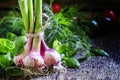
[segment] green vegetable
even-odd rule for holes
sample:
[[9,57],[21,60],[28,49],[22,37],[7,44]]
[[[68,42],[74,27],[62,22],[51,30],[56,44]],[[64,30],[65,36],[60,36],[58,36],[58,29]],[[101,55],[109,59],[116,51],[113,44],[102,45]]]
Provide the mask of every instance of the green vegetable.
[[79,61],[75,58],[69,58],[65,60],[66,64],[66,66],[68,66],[70,68],[78,68],[80,65]]
[[29,0],[18,0],[19,6],[20,6],[20,10],[22,15],[23,22],[25,27],[25,31],[28,32],[29,28],[29,24],[28,15],[28,8],[27,4],[28,2],[27,1]]
[[1,38],[0,39],[0,53],[4,53],[13,52],[13,51],[15,47],[15,46],[14,42],[11,41],[7,39]]
[[42,28],[42,0],[35,0],[35,31],[36,33],[41,32]]
[[25,45],[27,41],[27,37],[25,36],[20,36],[16,38],[15,41],[15,46],[24,46]]
[[6,36],[7,39],[11,41],[14,41],[15,40],[17,36],[13,33],[12,32],[8,32]]
[[14,55],[20,54],[24,49],[24,47],[27,42],[27,37],[25,36],[20,36],[16,38],[15,41],[15,51]]
[[[24,31],[24,27],[23,26],[22,20],[20,16],[17,16],[21,14],[18,14],[18,12],[14,11],[13,12],[9,12],[7,16],[5,16],[0,20],[0,37],[2,37],[2,38],[6,38],[11,40],[14,41],[15,38],[15,36],[25,35],[22,32]],[[10,37],[11,34],[13,36],[13,38],[12,37]],[[15,14],[18,14],[18,15],[15,15]],[[9,38],[8,35],[9,35]]]
[[109,54],[105,51],[103,49],[97,48],[93,48],[95,49],[91,49],[91,53],[96,56],[109,56]]
[[[45,33],[45,37],[47,42],[49,46],[54,48],[56,50],[61,54],[63,61],[65,58],[69,58],[68,59],[74,56],[76,53],[84,51],[89,51],[92,45],[91,45],[89,41],[89,37],[87,35],[85,31],[86,31],[88,27],[85,24],[84,26],[80,20],[79,24],[80,23],[82,24],[80,25],[79,26],[78,21],[77,21],[72,18],[76,17],[80,17],[83,21],[83,17],[80,16],[82,16],[86,15],[81,12],[80,13],[80,9],[82,5],[80,6],[76,4],[75,5],[71,5],[66,7],[63,7],[60,13],[56,14],[54,14],[50,11],[49,7],[45,6],[45,10],[43,6],[43,9],[49,14],[50,18],[50,22],[51,24],[48,28]],[[91,56],[84,56],[84,60],[87,60],[85,59]],[[66,61],[65,62],[66,64]]]
[[0,66],[2,66],[2,68],[6,68],[10,66],[11,66],[12,62],[13,64],[12,59],[10,53],[5,54],[1,55],[0,56]]

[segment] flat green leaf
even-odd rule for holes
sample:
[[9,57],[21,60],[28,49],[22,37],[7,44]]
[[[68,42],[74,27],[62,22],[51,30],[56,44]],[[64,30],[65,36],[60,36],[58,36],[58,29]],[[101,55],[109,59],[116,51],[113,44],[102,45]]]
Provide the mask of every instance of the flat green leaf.
[[25,45],[27,41],[27,37],[25,36],[20,36],[16,38],[15,41],[15,45],[18,46],[24,46]]
[[68,66],[70,68],[78,68],[80,65],[79,61],[75,58],[69,58],[65,60],[66,66]]
[[15,51],[14,55],[18,54],[22,52],[24,48],[24,44],[25,45],[27,41],[27,37],[25,36],[20,36],[16,38],[15,41]]
[[67,44],[62,44],[57,40],[55,40],[53,44],[53,48],[59,52],[59,53],[63,53],[68,50]]
[[57,40],[56,39],[53,43],[53,47],[55,50],[59,50],[59,47],[61,43]]

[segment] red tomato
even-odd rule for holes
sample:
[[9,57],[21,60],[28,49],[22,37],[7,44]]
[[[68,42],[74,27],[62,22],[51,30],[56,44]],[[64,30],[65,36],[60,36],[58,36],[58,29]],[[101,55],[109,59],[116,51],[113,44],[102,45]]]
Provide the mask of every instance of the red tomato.
[[115,22],[116,20],[116,16],[113,10],[109,9],[104,11],[104,16],[107,17],[111,19],[111,22]]
[[52,6],[52,11],[55,13],[59,13],[61,9],[61,7],[59,3],[53,3]]

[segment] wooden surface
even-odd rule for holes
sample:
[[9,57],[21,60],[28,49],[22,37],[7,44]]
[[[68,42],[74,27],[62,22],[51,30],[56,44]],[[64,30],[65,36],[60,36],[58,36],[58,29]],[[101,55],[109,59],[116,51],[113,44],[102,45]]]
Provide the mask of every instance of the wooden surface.
[[17,3],[18,0],[7,0],[5,1],[0,1],[0,8],[2,9],[3,8],[7,8],[14,7],[18,5],[18,1]]

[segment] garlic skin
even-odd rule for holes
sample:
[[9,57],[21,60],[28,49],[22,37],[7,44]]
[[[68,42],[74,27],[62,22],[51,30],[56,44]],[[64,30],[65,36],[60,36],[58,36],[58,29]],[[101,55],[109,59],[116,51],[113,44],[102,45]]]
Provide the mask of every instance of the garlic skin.
[[36,52],[32,52],[24,58],[23,58],[22,62],[23,61],[24,66],[29,67],[42,68],[44,64],[44,61],[40,54]]
[[[32,67],[37,68],[39,69],[43,67],[44,63],[44,61],[42,57],[42,55],[41,57],[39,50],[40,52],[40,48],[41,42],[40,43],[41,39],[42,38],[40,38],[36,36],[37,37],[34,37],[32,46],[31,51],[28,53],[29,54],[25,56],[22,61],[23,61],[24,66],[28,67]],[[39,43],[36,43],[37,42]]]
[[[14,56],[14,62],[17,66],[24,67],[33,67],[37,69],[42,69],[44,66],[44,61],[42,55],[41,57],[39,50],[40,52],[40,46],[41,44],[40,43],[41,39],[37,37],[32,38],[34,37],[29,37],[27,42],[22,53],[16,56]],[[35,42],[38,41],[38,43]]]
[[14,63],[18,66],[23,66],[23,61],[22,60],[24,56],[25,55],[17,55],[19,56],[14,56]]
[[58,64],[61,60],[60,54],[55,50],[51,49],[49,49],[45,51],[44,61],[47,66],[51,67]]
[[44,62],[46,66],[51,67],[58,64],[61,60],[61,56],[60,55],[56,50],[49,48],[45,42],[43,36],[41,39],[41,46],[40,51],[41,55],[43,55]]
[[27,42],[25,46],[24,45],[24,49],[22,53],[16,56],[14,56],[14,63],[18,66],[23,66],[24,65],[22,60],[27,54],[28,56],[29,51],[30,52],[32,45],[31,46],[32,41],[32,37],[29,37],[27,40]]
[[[14,56],[14,62],[17,66],[28,67],[35,67],[33,68],[41,69],[45,67],[46,66],[48,67],[52,67],[56,65],[60,62],[61,62],[61,57],[59,53],[55,50],[48,47],[43,38],[43,36],[41,37],[36,37],[32,38],[34,37],[29,37],[27,42],[24,48],[24,51],[20,54],[16,56]],[[39,43],[36,43],[37,42]]]

